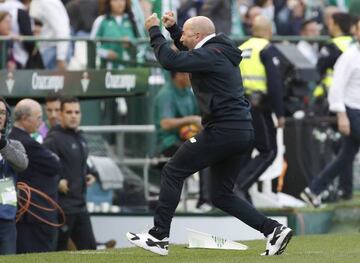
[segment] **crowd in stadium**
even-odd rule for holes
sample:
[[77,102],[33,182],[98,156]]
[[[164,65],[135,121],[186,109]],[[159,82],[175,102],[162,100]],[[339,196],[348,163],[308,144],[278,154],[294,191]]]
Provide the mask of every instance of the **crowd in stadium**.
[[[188,0],[168,0],[164,1],[150,0],[117,1],[95,0],[73,0],[65,1],[49,0],[7,0],[0,4],[1,35],[10,37],[13,41],[8,42],[7,69],[19,69],[26,68],[67,69],[74,47],[67,42],[42,42],[38,43],[30,42],[22,42],[20,36],[39,36],[47,38],[68,38],[75,36],[105,37],[131,39],[146,36],[143,24],[144,18],[154,11],[160,13],[164,10],[169,9],[176,11],[180,27],[187,18],[196,15],[202,15],[212,18],[219,32],[238,37],[250,35],[253,19],[261,13],[273,22],[273,34],[278,35],[303,35],[316,38],[319,34],[328,35],[327,22],[331,14],[337,11],[348,12],[356,13],[358,7],[354,1],[318,0],[311,1],[301,0],[255,0],[222,1]],[[102,67],[107,66],[117,67],[119,63],[111,61],[120,60],[130,60],[125,48],[115,44],[107,43],[98,49]],[[309,22],[313,22],[311,31],[305,28]],[[118,27],[110,28],[113,22],[117,23]]]
[[[285,127],[286,117],[291,117],[295,111],[283,100],[286,96],[284,78],[280,69],[277,50],[271,42],[273,36],[281,37],[298,36],[296,47],[320,77],[317,81],[306,83],[312,108],[312,113],[321,116],[335,112],[338,131],[345,136],[335,157],[299,195],[305,202],[316,208],[322,205],[321,194],[341,171],[341,175],[336,193],[338,199],[350,200],[353,196],[353,176],[352,163],[359,149],[359,121],[360,97],[355,89],[360,78],[355,63],[359,58],[357,50],[360,39],[360,1],[351,0],[131,0],[0,0],[0,59],[3,63],[3,68],[11,72],[23,69],[40,69],[64,71],[86,69],[86,55],[76,41],[66,41],[75,36],[96,41],[97,69],[122,70],[131,62],[153,61],[159,54],[142,45],[137,46],[137,54],[133,54],[133,44],[136,40],[150,37],[153,45],[157,33],[146,18],[155,12],[159,18],[168,10],[174,11],[178,27],[185,26],[189,18],[206,15],[214,23],[217,34],[222,33],[236,40],[242,53],[241,71],[245,97],[252,105],[251,113],[255,134],[254,145],[248,148],[260,152],[257,157],[247,159],[247,164],[235,181],[235,194],[244,202],[241,207],[246,207],[254,218],[260,217],[253,209],[249,189],[275,160],[278,152],[277,129]],[[80,102],[75,98],[50,94],[46,99],[45,106],[47,122],[42,122],[42,107],[38,102],[25,98],[17,103],[12,118],[7,101],[0,96],[0,172],[2,176],[0,186],[0,255],[7,254],[66,250],[73,245],[78,249],[97,249],[85,198],[86,187],[96,182],[96,171],[91,170],[86,164],[88,153],[86,140],[78,130],[81,119]],[[200,132],[205,121],[212,123],[213,116],[209,113],[209,120],[200,117],[206,107],[219,107],[226,102],[213,99],[197,106],[190,82],[191,76],[180,70],[171,70],[169,76],[165,75],[166,82],[154,98],[154,121],[158,143],[157,155],[169,158],[179,150],[184,141],[193,143],[194,136]],[[16,191],[5,177],[17,177],[25,194],[19,200],[26,200],[27,184],[57,199],[68,222],[59,229],[29,214],[24,202],[19,210],[24,209],[15,228],[16,200],[13,196]],[[228,206],[212,196],[208,180],[212,171],[200,169],[200,195],[196,207],[201,213],[215,206],[221,209]],[[279,223],[264,217],[268,229],[262,231],[266,236],[275,235],[273,231],[286,231],[286,247],[291,229],[282,227]],[[169,21],[163,20],[159,28],[168,40],[177,32]],[[156,227],[148,234],[157,237],[156,242],[167,240],[169,232],[159,232]],[[112,110],[117,112],[128,102],[123,98],[116,98],[110,103],[118,105]],[[174,174],[178,167],[172,162],[164,167],[163,173]],[[56,222],[58,217],[42,211],[36,211],[47,220]],[[175,179],[167,182],[175,190],[181,184]],[[344,99],[340,99],[341,87],[348,90]],[[30,173],[35,179],[20,179]],[[157,218],[167,224],[172,219]],[[183,35],[183,44],[191,45]],[[118,42],[105,40],[106,38],[123,40]],[[346,68],[355,75],[346,75]],[[243,116],[240,122],[251,120]],[[235,211],[238,207],[234,206],[227,210]],[[135,234],[128,239],[141,238]],[[59,41],[40,41],[46,38]],[[15,122],[10,132],[11,120]],[[32,41],[23,37],[35,37]],[[162,200],[164,208],[169,204]],[[256,53],[256,58],[252,57],[251,52]],[[154,252],[167,254],[167,247],[166,251]],[[213,33],[205,36],[216,37]],[[191,37],[202,32],[195,32]]]

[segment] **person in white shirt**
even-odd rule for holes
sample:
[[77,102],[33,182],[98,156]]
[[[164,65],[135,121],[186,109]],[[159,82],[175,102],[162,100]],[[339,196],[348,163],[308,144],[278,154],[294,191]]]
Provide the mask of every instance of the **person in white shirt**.
[[[43,24],[41,33],[41,37],[50,38],[70,38],[70,25],[69,18],[63,3],[59,0],[32,0],[30,7],[30,16],[42,22]],[[66,62],[69,52],[69,42],[62,41],[60,42],[41,42],[40,50],[46,69],[55,69],[66,70]]]
[[[321,203],[319,195],[335,177],[339,175],[347,166],[352,165],[355,157],[359,150],[360,144],[360,64],[358,63],[360,60],[360,19],[356,19],[356,34],[357,42],[343,54],[339,58],[335,65],[333,83],[329,91],[328,98],[330,111],[336,113],[338,129],[344,136],[340,151],[334,160],[325,167],[322,171],[300,195],[306,202],[317,208]],[[351,199],[351,195],[345,199]]]

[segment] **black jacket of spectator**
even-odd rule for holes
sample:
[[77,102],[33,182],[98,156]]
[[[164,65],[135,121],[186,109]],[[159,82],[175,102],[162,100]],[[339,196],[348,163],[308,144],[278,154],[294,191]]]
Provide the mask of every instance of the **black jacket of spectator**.
[[[32,36],[33,34],[32,30],[31,21],[29,14],[24,10],[20,9],[18,9],[18,21],[20,34],[26,36]],[[28,53],[29,55],[29,60],[35,48],[35,42],[31,41],[27,41],[29,42],[23,42],[24,47]]]
[[[239,68],[239,64],[241,60],[241,52],[230,39],[223,34],[217,35],[209,40],[200,48],[185,52],[175,52],[168,46],[166,40],[161,33],[159,27],[152,27],[150,30],[151,44],[154,49],[157,58],[159,62],[165,69],[191,73],[191,83],[199,105],[202,117],[203,126],[212,126],[242,129],[252,129],[251,123],[250,106],[248,101],[244,97],[244,91],[242,84]],[[181,28],[175,24],[169,31],[179,50],[188,50],[180,42],[181,32]]]
[[75,33],[82,31],[90,33],[95,19],[99,16],[98,0],[73,0],[68,2],[66,6],[67,11],[69,16],[72,29]]
[[333,43],[329,43],[322,48],[320,52],[320,56],[318,60],[317,67],[317,69],[321,76],[323,76],[328,68],[333,68],[337,60],[343,52]]
[[204,16],[205,16],[211,19],[215,25],[217,34],[218,33],[223,33],[227,35],[230,35],[231,31],[231,17],[232,19],[231,10],[231,1],[227,0],[208,0],[203,2],[203,4],[200,10],[200,11],[199,15]]
[[65,212],[66,213],[79,213],[86,210],[86,201],[85,197],[86,193],[86,175],[88,172],[87,160],[88,152],[87,142],[83,136],[81,131],[76,131],[69,129],[65,129],[58,125],[52,128],[49,132],[44,142],[44,145],[59,156],[61,164],[60,179],[64,179],[68,180],[69,192],[65,194],[63,193],[59,193],[59,203]]
[[266,71],[267,83],[267,87],[268,91],[267,92],[269,99],[270,100],[266,103],[270,103],[271,108],[275,113],[279,117],[284,116],[284,112],[283,93],[284,87],[283,87],[281,75],[278,67],[280,62],[277,56],[278,52],[274,46],[270,44],[269,46],[268,46],[260,52],[260,58],[264,66]]
[[179,26],[183,26],[183,25],[187,19],[188,19],[191,17],[189,13],[190,10],[194,8],[197,16],[199,14],[201,7],[203,4],[203,2],[201,1],[187,0],[188,1],[183,1],[180,6],[177,10],[178,22],[177,22]]
[[[34,188],[38,189],[46,194],[56,201],[57,199],[58,176],[60,168],[60,163],[57,156],[35,140],[25,131],[14,126],[9,134],[9,138],[20,141],[23,145],[26,151],[29,161],[27,169],[19,173],[18,174],[18,182],[23,182]],[[32,206],[30,208],[32,212],[52,222],[57,222],[57,216],[56,212],[47,212],[43,210],[40,210]],[[32,194],[31,197],[32,202],[49,208],[49,203],[44,199],[36,194]],[[39,221],[28,213],[25,213],[23,218],[26,222]],[[21,196],[25,196],[23,192]]]

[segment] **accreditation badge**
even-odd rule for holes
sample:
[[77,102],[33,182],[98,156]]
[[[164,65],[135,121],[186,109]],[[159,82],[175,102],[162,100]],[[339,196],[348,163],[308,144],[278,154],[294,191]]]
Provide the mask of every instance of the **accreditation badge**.
[[0,179],[0,204],[7,205],[17,206],[17,195],[16,190],[14,184],[13,178],[9,177],[7,178]]

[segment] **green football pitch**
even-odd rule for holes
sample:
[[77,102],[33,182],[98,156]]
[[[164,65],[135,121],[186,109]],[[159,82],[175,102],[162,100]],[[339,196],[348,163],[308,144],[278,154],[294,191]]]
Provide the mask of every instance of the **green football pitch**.
[[287,249],[283,255],[270,257],[263,257],[259,254],[264,251],[265,244],[265,240],[242,242],[249,246],[248,251],[241,251],[198,249],[189,249],[182,245],[170,245],[170,251],[168,256],[164,257],[156,255],[138,248],[115,249],[109,250],[88,251],[66,252],[33,254],[12,256],[0,256],[0,262],[33,263],[52,263],[56,262],[63,263],[84,262],[95,263],[123,262],[130,263],[155,262],[153,263],[164,262],[168,263],[175,262],[222,262],[226,263],[235,262],[243,263],[262,262],[282,262],[295,263],[299,262],[320,263],[328,263],[337,262],[344,263],[349,262],[360,263],[360,232],[356,233],[348,234],[313,235],[294,237],[289,244]]

